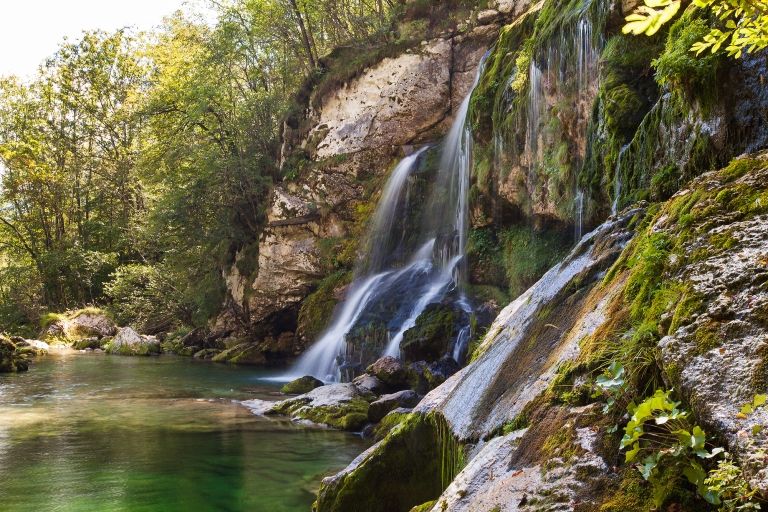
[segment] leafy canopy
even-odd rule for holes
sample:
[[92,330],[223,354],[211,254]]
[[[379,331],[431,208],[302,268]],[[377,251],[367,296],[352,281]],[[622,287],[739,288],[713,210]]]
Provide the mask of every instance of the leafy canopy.
[[[693,0],[692,9],[709,9],[718,21],[703,38],[692,45],[690,49],[698,55],[708,50],[715,54],[723,47],[730,57],[739,58],[745,53],[752,53],[768,48],[768,0]],[[681,6],[681,0],[644,0],[644,5],[640,6],[626,18],[627,24],[622,28],[625,34],[631,33],[635,35],[644,34],[651,36],[676,15]]]

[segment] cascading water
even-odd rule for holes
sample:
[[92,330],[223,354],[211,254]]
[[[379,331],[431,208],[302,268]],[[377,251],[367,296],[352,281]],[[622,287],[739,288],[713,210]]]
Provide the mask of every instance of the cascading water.
[[[465,275],[465,255],[468,227],[468,202],[472,152],[472,136],[466,121],[470,102],[471,90],[458,109],[455,120],[443,144],[439,167],[433,183],[428,186],[428,199],[425,203],[416,189],[422,162],[431,148],[425,148],[403,159],[392,172],[373,217],[365,257],[359,261],[345,300],[337,306],[333,319],[325,332],[299,360],[284,379],[308,375],[327,381],[339,380],[348,368],[354,370],[364,363],[363,349],[355,346],[350,337],[370,326],[383,326],[386,335],[379,354],[397,356],[406,331],[414,326],[418,318],[430,304],[447,301],[464,314],[465,324],[461,326],[450,355],[459,362],[465,353],[470,335],[468,319],[472,309],[461,290]],[[485,61],[483,57],[472,90],[477,85]],[[419,216],[418,223],[405,220]]]
[[583,227],[584,209],[585,197],[584,193],[581,189],[577,189],[575,197],[574,206],[575,210],[574,215],[575,216],[574,229],[575,240],[577,241],[581,239],[583,234]]

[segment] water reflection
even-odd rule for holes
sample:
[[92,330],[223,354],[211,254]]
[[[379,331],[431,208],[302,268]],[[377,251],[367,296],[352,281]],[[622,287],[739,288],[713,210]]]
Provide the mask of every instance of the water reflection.
[[260,374],[251,369],[209,364],[176,357],[140,358],[85,354],[51,356],[36,364],[28,374],[0,376],[0,490],[3,511],[283,511],[308,510],[320,476],[343,466],[366,447],[362,441],[349,434],[327,430],[308,430],[287,422],[257,418],[234,401],[247,398],[275,399],[276,389],[259,381]]

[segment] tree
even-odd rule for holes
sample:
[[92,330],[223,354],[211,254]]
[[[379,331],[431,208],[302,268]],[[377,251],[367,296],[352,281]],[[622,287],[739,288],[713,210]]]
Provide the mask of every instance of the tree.
[[[723,46],[729,56],[739,58],[745,53],[752,53],[765,49],[768,45],[768,0],[693,0],[692,8],[697,9],[710,9],[719,22],[701,41],[694,43],[691,49],[698,55],[707,50],[716,54]],[[653,35],[678,12],[681,6],[681,0],[644,0],[644,5],[640,6],[626,18],[627,23],[623,29],[624,33]]]

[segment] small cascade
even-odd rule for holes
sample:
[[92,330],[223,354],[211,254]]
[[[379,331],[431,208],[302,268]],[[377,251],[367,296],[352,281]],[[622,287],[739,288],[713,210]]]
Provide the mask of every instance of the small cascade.
[[611,214],[615,216],[618,212],[620,199],[622,188],[621,175],[622,157],[630,145],[628,142],[621,148],[617,158],[614,174],[614,196],[611,209]]
[[574,201],[574,232],[575,240],[577,241],[581,239],[583,235],[584,209],[585,201],[585,195],[583,190],[577,188]]
[[[441,302],[454,304],[466,313],[466,325],[460,325],[458,339],[454,340],[451,355],[461,361],[471,334],[468,320],[471,308],[462,291],[466,273],[465,255],[468,231],[470,174],[472,165],[472,134],[467,122],[471,90],[459,108],[454,122],[442,145],[440,162],[434,180],[421,188],[411,182],[425,182],[421,172],[422,156],[435,148],[425,148],[403,159],[392,172],[373,217],[364,256],[358,263],[345,300],[338,305],[329,326],[323,334],[297,362],[283,380],[310,374],[324,381],[347,380],[373,358],[383,355],[398,356],[401,343],[407,330],[413,327],[428,305]],[[472,90],[477,85],[485,60],[485,56],[478,70]],[[379,353],[369,353],[375,346],[380,346]]]
[[542,80],[543,76],[542,72],[532,59],[529,70],[529,90],[526,137],[526,152],[529,156],[529,177],[535,175],[536,165],[539,159],[538,150],[538,145],[539,129],[541,122],[542,112],[546,111],[547,106],[545,100]]

